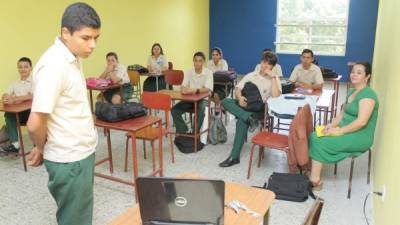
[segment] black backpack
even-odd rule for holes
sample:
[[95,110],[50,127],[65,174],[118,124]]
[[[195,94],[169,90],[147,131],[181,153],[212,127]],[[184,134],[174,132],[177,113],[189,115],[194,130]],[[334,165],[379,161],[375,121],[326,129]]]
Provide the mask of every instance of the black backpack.
[[282,94],[292,93],[295,88],[295,84],[287,78],[282,78],[280,79],[282,90]]
[[[190,153],[194,153],[194,138],[185,136],[176,136],[174,142],[180,152],[187,154]],[[200,140],[200,138],[198,138],[197,141],[197,151],[201,151],[204,147],[204,145]]]
[[260,92],[258,88],[254,83],[250,82],[246,82],[241,92],[243,97],[244,96],[247,100],[247,106],[243,108],[247,111],[254,112],[259,112],[263,110],[264,106],[264,105]]
[[338,76],[338,74],[332,69],[331,69],[324,67],[320,67],[323,78],[337,78]]
[[306,175],[299,174],[283,173],[278,173],[274,172],[269,178],[268,183],[264,184],[263,188],[270,190],[275,193],[276,199],[290,201],[299,202],[303,202],[307,200],[310,195],[313,199],[317,199],[316,198],[312,191],[312,185],[309,179]]
[[144,74],[149,72],[148,69],[138,64],[133,64],[135,65],[129,65],[127,69],[129,71],[136,71],[141,74]]
[[236,73],[233,71],[217,71],[213,73],[214,78],[214,82],[231,82],[235,80],[236,78]]
[[147,114],[147,110],[142,104],[134,102],[121,104],[113,104],[105,102],[97,102],[95,106],[95,114],[98,119],[109,122],[116,122],[129,119],[138,117],[143,116]]

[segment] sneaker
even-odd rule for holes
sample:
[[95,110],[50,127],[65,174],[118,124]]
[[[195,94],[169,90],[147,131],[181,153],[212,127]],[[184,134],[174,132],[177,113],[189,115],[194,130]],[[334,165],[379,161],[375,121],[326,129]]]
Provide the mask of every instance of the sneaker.
[[252,116],[250,116],[248,120],[249,124],[249,130],[250,132],[254,132],[258,126],[259,122],[259,121]]
[[19,148],[17,148],[13,145],[12,144],[6,147],[3,147],[3,151],[7,153],[17,153],[19,152]]

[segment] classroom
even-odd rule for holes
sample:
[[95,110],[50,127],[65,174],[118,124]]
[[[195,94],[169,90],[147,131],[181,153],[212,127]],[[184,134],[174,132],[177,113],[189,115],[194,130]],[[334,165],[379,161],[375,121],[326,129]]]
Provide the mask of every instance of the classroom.
[[395,100],[400,94],[400,79],[395,69],[400,61],[400,15],[400,0],[126,0],[105,1],[83,0],[79,2],[70,0],[0,1],[0,28],[2,32],[0,44],[0,190],[0,225],[234,225],[395,225],[397,220],[400,182],[395,176],[400,169],[396,140],[399,136],[400,106]]

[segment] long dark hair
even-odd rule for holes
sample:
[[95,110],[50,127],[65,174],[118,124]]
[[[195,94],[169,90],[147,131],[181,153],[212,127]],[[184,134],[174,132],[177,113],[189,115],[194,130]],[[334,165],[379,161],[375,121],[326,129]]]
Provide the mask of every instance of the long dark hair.
[[158,43],[154,43],[152,46],[151,51],[151,55],[153,55],[153,51],[154,47],[158,46],[160,49],[160,55],[164,55],[163,50],[160,44]]

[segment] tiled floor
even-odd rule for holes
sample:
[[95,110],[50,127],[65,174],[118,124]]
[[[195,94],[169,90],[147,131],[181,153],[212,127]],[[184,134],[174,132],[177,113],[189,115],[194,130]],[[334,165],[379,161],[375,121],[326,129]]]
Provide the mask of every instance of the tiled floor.
[[[29,168],[28,172],[24,172],[20,158],[8,157],[0,157],[0,225],[51,225],[56,224],[55,217],[56,206],[47,189],[47,181],[48,177],[44,167],[36,168]],[[177,151],[175,164],[170,163],[170,153],[168,144],[164,142],[164,152],[165,172],[167,176],[173,176],[185,172],[190,172],[208,177],[250,185],[262,185],[273,171],[282,172],[287,171],[286,157],[284,153],[274,150],[266,151],[266,156],[262,163],[261,168],[254,168],[251,180],[246,180],[246,174],[250,147],[248,143],[242,154],[240,164],[231,168],[220,169],[217,164],[224,160],[229,154],[233,142],[234,123],[230,122],[228,126],[228,143],[221,145],[213,146],[209,145],[204,149],[196,154],[185,155]],[[339,163],[338,176],[333,176],[333,165],[326,166],[323,172],[324,186],[323,190],[317,194],[326,200],[320,220],[320,225],[360,225],[365,224],[363,213],[363,203],[365,195],[370,191],[371,186],[366,184],[367,164],[367,154],[356,160],[353,181],[353,191],[351,200],[346,198],[349,172],[349,159]],[[94,193],[95,191],[94,220],[93,224],[98,225],[106,224],[135,203],[133,190],[125,185],[115,183],[95,177]],[[300,225],[313,202],[311,199],[303,203],[297,203],[281,201],[274,201],[271,211],[271,225]],[[131,170],[127,173],[123,173],[123,163],[125,136],[120,132],[112,132],[113,151],[115,171],[113,175],[130,178]],[[145,174],[151,170],[151,159],[143,160],[143,151],[139,151],[140,174]],[[99,133],[100,139],[96,157],[100,158],[106,154],[105,140],[100,129]],[[107,173],[109,167],[105,165],[95,170]],[[371,205],[369,200],[367,207],[367,216],[371,217]],[[138,149],[142,149],[142,145],[138,141]],[[27,148],[31,142],[27,140]]]

